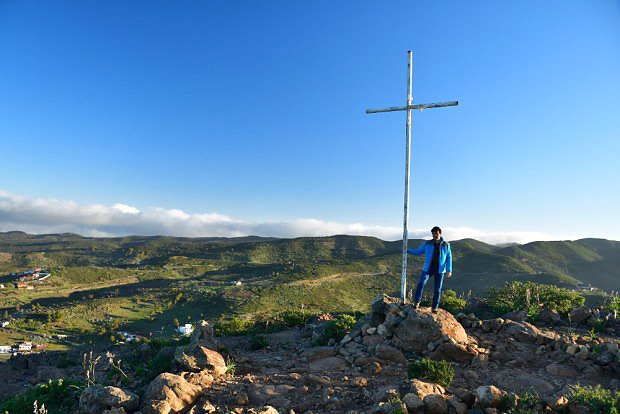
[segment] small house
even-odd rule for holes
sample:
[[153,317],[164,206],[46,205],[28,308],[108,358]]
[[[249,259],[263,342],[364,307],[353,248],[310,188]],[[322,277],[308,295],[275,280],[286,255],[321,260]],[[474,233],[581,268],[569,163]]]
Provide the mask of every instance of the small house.
[[32,349],[32,343],[30,342],[23,342],[18,345],[18,350],[21,351],[31,351]]
[[6,354],[11,353],[12,349],[13,348],[9,345],[4,345],[0,346],[0,354]]
[[178,332],[184,335],[189,335],[192,333],[193,329],[192,325],[188,323],[183,326],[178,327]]
[[6,320],[1,322],[0,321],[0,326],[3,328],[7,327],[10,323],[10,321]]

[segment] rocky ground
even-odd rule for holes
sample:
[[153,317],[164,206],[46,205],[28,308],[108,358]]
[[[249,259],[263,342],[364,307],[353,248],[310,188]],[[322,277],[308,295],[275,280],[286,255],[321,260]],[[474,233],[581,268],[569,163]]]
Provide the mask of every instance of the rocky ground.
[[[396,413],[457,414],[502,413],[501,401],[509,393],[533,392],[540,397],[534,412],[560,413],[571,404],[565,397],[573,385],[597,385],[616,391],[620,390],[620,352],[617,345],[620,326],[615,315],[601,315],[588,308],[573,310],[570,329],[552,310],[541,313],[542,324],[537,327],[523,321],[525,315],[515,314],[502,318],[479,320],[473,315],[454,316],[443,310],[434,315],[428,308],[414,309],[409,305],[400,305],[395,299],[383,296],[373,302],[372,312],[362,318],[342,341],[325,346],[314,345],[323,332],[331,316],[318,317],[306,326],[264,335],[267,347],[257,350],[250,337],[214,337],[212,328],[205,322],[194,334],[189,345],[161,350],[160,354],[173,361],[171,372],[161,374],[145,388],[137,389],[131,384],[122,388],[98,385],[86,389],[80,399],[80,411],[86,413],[193,413]],[[455,370],[454,380],[448,389],[421,379],[408,379],[407,362],[420,357],[451,361]],[[34,382],[41,375],[51,377],[64,375],[47,366],[36,358],[19,358],[13,361],[13,373]],[[606,334],[591,334],[588,321],[600,321],[601,317],[607,318]],[[583,408],[572,406],[570,412],[587,413]],[[9,385],[15,385],[7,375],[3,380]]]

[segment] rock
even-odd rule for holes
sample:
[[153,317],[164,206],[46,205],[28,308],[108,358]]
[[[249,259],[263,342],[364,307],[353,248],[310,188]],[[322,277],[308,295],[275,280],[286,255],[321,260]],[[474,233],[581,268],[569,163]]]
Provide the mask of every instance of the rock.
[[487,369],[489,363],[489,359],[487,354],[478,354],[472,359],[471,366],[472,368]]
[[421,381],[417,379],[412,379],[410,382],[411,389],[411,393],[415,395],[419,398],[423,400],[427,395],[432,394],[441,394],[441,395],[445,394],[445,389],[440,385],[433,383],[429,383]]
[[564,410],[568,407],[569,401],[565,396],[560,396],[550,400],[549,405],[552,410],[560,412]]
[[508,320],[504,324],[501,330],[501,334],[513,337],[517,340],[523,342],[536,342],[537,338],[540,334],[540,330],[533,325],[527,322],[517,322]]
[[325,372],[327,371],[332,372],[345,370],[349,367],[349,363],[344,358],[340,357],[327,357],[329,358],[320,359],[313,362],[308,365],[309,369],[313,371],[321,372]]
[[190,340],[190,342],[196,342],[201,340],[206,342],[213,341],[215,337],[214,330],[212,326],[208,322],[201,320],[199,324],[196,328],[192,333]]
[[167,401],[159,400],[154,401],[150,401],[147,405],[142,408],[141,412],[144,414],[168,414],[172,412],[172,409],[170,405]]
[[375,391],[372,398],[375,404],[382,402],[386,402],[393,399],[400,399],[400,394],[398,386],[384,386]]
[[407,360],[402,351],[391,346],[386,344],[378,344],[375,348],[375,354],[378,358],[383,360],[390,361],[398,363],[406,363]]
[[442,395],[436,394],[428,394],[423,400],[425,406],[426,414],[448,414],[448,404]]
[[424,401],[418,397],[418,396],[413,393],[407,393],[402,399],[403,402],[406,406],[407,410],[411,413],[415,413],[419,410],[424,408]]
[[189,371],[198,372],[205,370],[216,375],[223,375],[226,371],[226,363],[223,357],[219,352],[211,350],[197,341],[196,343],[192,343],[188,346],[178,347],[175,352],[174,356],[177,363]]
[[93,385],[85,389],[80,397],[79,404],[82,412],[89,413],[101,413],[105,410],[111,408],[122,408],[128,411],[135,411],[139,405],[139,397],[134,393],[110,386]]
[[265,385],[263,384],[255,383],[248,386],[248,396],[250,401],[254,404],[265,404],[267,403],[279,406],[287,405],[287,400],[284,396],[288,394],[296,388],[287,384],[273,385],[269,384]]
[[614,361],[614,355],[612,352],[606,351],[604,352],[600,352],[592,355],[591,359],[597,364],[602,366],[612,364]]
[[437,349],[430,357],[434,359],[443,360],[447,360],[459,362],[470,362],[478,354],[477,351],[472,348],[462,344],[456,343],[447,342],[441,344]]
[[541,310],[537,316],[537,318],[540,322],[553,325],[561,323],[561,317],[558,312],[554,309],[548,308],[545,305]]
[[331,380],[327,377],[322,377],[312,374],[307,374],[309,375],[304,376],[304,384],[307,385],[318,385],[326,387],[330,387],[332,384]]
[[552,375],[557,377],[576,378],[580,375],[580,372],[575,369],[565,365],[560,364],[554,362],[554,363],[550,364],[545,367],[545,371]]
[[527,312],[523,311],[516,311],[514,312],[510,312],[502,316],[503,319],[507,320],[511,320],[517,322],[524,322],[527,318]]
[[320,346],[318,347],[308,348],[301,353],[300,357],[305,358],[310,362],[325,358],[330,357],[335,355],[335,351],[333,347]]
[[475,403],[476,397],[475,393],[472,392],[468,390],[461,388],[457,388],[453,390],[453,394],[470,407],[472,407]]
[[507,373],[498,378],[497,384],[503,388],[517,393],[527,392],[533,389],[540,395],[547,395],[554,392],[554,386],[548,382],[540,378],[538,378],[528,373],[520,373],[518,370],[513,373]]
[[383,294],[376,296],[371,305],[372,313],[381,315],[385,315],[385,314],[390,304],[396,304],[400,302],[400,299],[396,298]]
[[427,349],[427,344],[440,339],[445,335],[452,339],[457,343],[468,343],[468,338],[462,326],[450,313],[442,310],[435,314],[425,310],[416,310],[409,306],[407,310],[407,317],[396,326],[393,332],[393,337],[391,341],[395,346],[405,352],[413,352],[420,353]]
[[104,410],[102,414],[125,414],[127,413],[124,408],[120,407],[116,407],[118,408],[112,408]]
[[203,390],[211,386],[214,380],[212,375],[205,370],[197,373],[192,373],[194,372],[188,374],[185,379],[190,383],[197,386]]
[[491,384],[490,386],[481,386],[476,389],[476,395],[478,403],[483,407],[498,407],[506,393]]
[[[362,342],[367,348],[372,348],[379,344],[383,344],[384,340],[381,336],[377,335],[367,335],[363,337]],[[372,328],[375,329],[376,331],[376,328]]]
[[382,338],[386,339],[390,336],[391,332],[390,331],[384,324],[380,324],[377,328],[377,335],[378,335]]
[[578,346],[574,344],[569,344],[566,349],[566,353],[570,354],[571,355],[575,355],[579,349],[579,347]]
[[468,405],[462,402],[461,402],[454,400],[450,400],[449,403],[448,413],[463,414],[467,414],[468,409]]
[[584,306],[571,310],[568,315],[569,319],[570,322],[573,323],[577,324],[583,322],[588,319],[591,315],[592,314],[592,310],[587,307]]
[[[147,387],[144,394],[144,401],[156,403],[162,401],[168,404],[169,409],[176,412],[184,409],[194,402],[198,397],[201,391],[200,387],[189,383],[183,377],[169,373],[162,373],[155,378]],[[146,412],[161,413],[165,411],[165,404],[155,404],[157,407],[150,403],[146,408],[152,410]]]

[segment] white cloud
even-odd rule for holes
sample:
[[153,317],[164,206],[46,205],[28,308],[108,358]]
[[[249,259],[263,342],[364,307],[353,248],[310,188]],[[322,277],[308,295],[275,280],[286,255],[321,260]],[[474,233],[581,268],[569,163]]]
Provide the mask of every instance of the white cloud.
[[[384,240],[397,240],[402,238],[402,227],[396,227],[326,221],[313,218],[302,218],[291,221],[278,221],[252,222],[234,219],[218,213],[190,214],[178,209],[167,209],[153,207],[142,210],[130,205],[119,203],[109,206],[98,204],[81,205],[71,201],[52,199],[29,198],[0,190],[0,231],[19,230],[35,234],[48,233],[72,232],[88,236],[163,235],[197,237],[202,236],[235,237],[252,235],[278,237],[326,236],[338,234],[375,236]],[[536,232],[488,232],[466,227],[447,227],[443,229],[446,240],[456,240],[466,238],[472,238],[493,244],[511,242],[524,243],[537,240],[550,240],[555,239],[547,234]],[[409,231],[409,238],[430,238],[429,229],[414,229]]]

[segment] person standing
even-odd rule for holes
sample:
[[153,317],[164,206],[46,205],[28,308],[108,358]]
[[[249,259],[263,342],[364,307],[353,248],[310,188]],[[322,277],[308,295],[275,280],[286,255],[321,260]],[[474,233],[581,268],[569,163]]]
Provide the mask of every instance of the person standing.
[[416,249],[408,249],[407,252],[413,255],[425,254],[425,263],[416,287],[413,306],[417,309],[421,300],[424,288],[430,277],[434,277],[434,292],[432,304],[432,312],[437,313],[441,296],[444,275],[451,278],[452,272],[452,257],[450,244],[443,239],[441,230],[437,225],[431,229],[432,239],[424,242],[421,246]]

